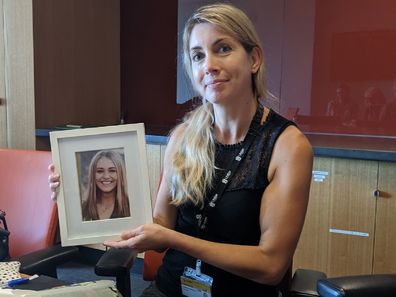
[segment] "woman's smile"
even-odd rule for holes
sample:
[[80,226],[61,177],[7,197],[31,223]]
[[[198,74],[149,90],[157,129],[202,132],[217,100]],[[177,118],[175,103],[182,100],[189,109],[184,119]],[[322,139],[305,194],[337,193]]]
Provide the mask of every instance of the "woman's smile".
[[112,160],[109,159],[105,157],[102,157],[102,158],[98,160],[95,176],[96,186],[103,192],[110,192],[116,189],[118,177],[117,170],[115,165]]

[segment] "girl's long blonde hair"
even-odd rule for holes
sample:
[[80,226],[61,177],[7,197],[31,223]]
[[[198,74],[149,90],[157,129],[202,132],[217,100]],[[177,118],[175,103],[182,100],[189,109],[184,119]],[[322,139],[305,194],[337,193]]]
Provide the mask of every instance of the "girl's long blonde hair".
[[[182,125],[184,125],[181,133],[176,140],[176,148],[172,156],[173,173],[170,182],[170,189],[172,197],[172,203],[175,205],[181,205],[187,201],[191,201],[197,205],[203,206],[204,198],[207,191],[212,188],[215,171],[214,161],[215,157],[215,137],[213,131],[214,120],[213,105],[202,97],[202,104],[186,116]],[[183,34],[183,60],[186,72],[193,83],[189,44],[192,31],[195,25],[202,23],[209,23],[217,26],[238,40],[249,55],[255,47],[260,51],[263,57],[263,52],[258,35],[251,21],[244,12],[232,5],[228,4],[211,4],[199,8],[186,22]],[[253,92],[257,98],[264,98],[267,94],[267,90],[265,80],[265,72],[264,59],[262,59],[261,65],[256,73],[252,74],[252,88]]]

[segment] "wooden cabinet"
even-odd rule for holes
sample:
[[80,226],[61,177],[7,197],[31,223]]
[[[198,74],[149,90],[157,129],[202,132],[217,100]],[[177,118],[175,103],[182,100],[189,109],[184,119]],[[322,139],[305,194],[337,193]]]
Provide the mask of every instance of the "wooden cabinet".
[[146,145],[148,165],[150,192],[152,206],[154,210],[154,205],[157,193],[163,165],[164,153],[166,146],[164,143],[163,145],[157,144],[150,144],[150,143]]
[[[394,216],[396,212],[396,205],[395,201],[396,191],[395,179],[396,173],[396,164],[376,161],[316,157],[314,163],[309,206],[303,231],[294,258],[294,268],[306,268],[317,269],[325,272],[330,276],[392,272],[396,273],[396,253],[393,248],[396,243],[396,220]],[[373,193],[376,189],[380,189],[380,197],[376,198]]]

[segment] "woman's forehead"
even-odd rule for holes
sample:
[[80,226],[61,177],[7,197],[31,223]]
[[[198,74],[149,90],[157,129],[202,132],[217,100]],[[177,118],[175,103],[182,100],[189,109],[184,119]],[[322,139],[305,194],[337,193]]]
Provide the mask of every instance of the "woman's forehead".
[[112,165],[110,164],[114,165],[114,162],[109,158],[105,156],[103,156],[99,158],[98,163],[99,165],[99,163],[101,164]]
[[234,41],[237,41],[235,37],[227,31],[218,25],[207,23],[199,23],[194,26],[191,32],[189,43],[189,47],[190,49],[200,45],[200,43],[205,42],[214,42],[219,39],[230,39]]

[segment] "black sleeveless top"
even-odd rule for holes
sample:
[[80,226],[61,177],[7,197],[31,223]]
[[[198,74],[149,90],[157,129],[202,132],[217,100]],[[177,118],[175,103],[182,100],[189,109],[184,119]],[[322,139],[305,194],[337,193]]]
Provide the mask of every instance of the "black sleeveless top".
[[[255,130],[255,125],[251,124],[248,133],[254,133],[256,136],[248,152],[230,181],[222,197],[217,203],[213,215],[209,218],[207,227],[200,237],[210,241],[242,245],[258,245],[261,234],[259,222],[259,217],[262,195],[269,182],[267,177],[269,164],[275,142],[284,129],[294,123],[270,110],[266,121]],[[277,287],[260,284],[235,275],[202,262],[202,272],[214,278],[211,296],[216,297],[224,296],[241,297],[255,296],[278,297]],[[169,249],[163,259],[163,263],[159,269],[156,279],[156,284],[163,293],[170,297],[182,296],[181,291],[180,278],[186,265],[195,269],[196,259],[177,250]],[[192,203],[186,203],[178,207],[175,230],[185,234],[197,237],[197,221],[195,217],[200,209]],[[216,152],[215,159],[216,171],[215,185],[224,176],[224,172],[241,148],[242,143],[230,145],[216,144]],[[264,107],[260,105],[252,122],[260,122]],[[208,193],[207,198],[212,197],[211,193]]]

